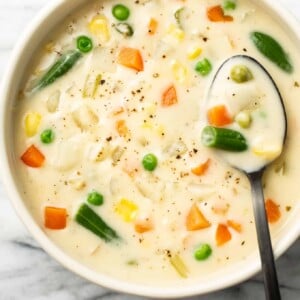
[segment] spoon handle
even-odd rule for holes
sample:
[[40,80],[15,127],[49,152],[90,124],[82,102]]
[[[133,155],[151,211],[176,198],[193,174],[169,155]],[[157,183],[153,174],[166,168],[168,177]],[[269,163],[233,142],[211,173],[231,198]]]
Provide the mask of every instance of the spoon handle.
[[248,174],[249,179],[251,183],[252,194],[254,214],[259,248],[261,260],[263,279],[264,277],[264,282],[266,298],[268,300],[279,300],[281,299],[277,276],[273,253],[272,246],[268,224],[266,215],[264,198],[262,184],[262,177],[263,171],[259,171],[254,173]]

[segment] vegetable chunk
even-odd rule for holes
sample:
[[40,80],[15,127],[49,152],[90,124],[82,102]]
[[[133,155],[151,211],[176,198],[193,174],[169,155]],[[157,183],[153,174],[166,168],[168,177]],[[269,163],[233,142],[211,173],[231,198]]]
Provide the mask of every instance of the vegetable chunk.
[[188,231],[193,231],[207,228],[211,226],[211,225],[199,209],[197,205],[195,203],[191,208],[186,218],[186,227]]
[[135,70],[139,72],[144,70],[144,68],[143,59],[139,50],[138,49],[130,48],[123,48],[120,52],[118,58],[118,63],[124,66]]
[[65,228],[67,223],[67,210],[64,208],[50,207],[46,206],[44,212],[44,223],[46,228],[56,230],[60,230]]

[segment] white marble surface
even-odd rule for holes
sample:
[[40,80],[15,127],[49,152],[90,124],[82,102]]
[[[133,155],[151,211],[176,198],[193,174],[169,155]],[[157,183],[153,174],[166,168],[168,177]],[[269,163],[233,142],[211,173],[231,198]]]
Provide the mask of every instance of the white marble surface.
[[[18,219],[10,204],[3,187],[0,182],[0,300],[28,299],[33,300],[87,300],[98,299],[123,300],[131,299],[140,300],[144,298],[130,296],[115,293],[90,283],[82,279],[66,270],[44,252],[30,236]],[[51,0],[0,0],[0,80],[1,80],[11,52],[19,36],[21,36],[24,28],[45,4]],[[277,261],[279,278],[283,299],[288,300],[300,300],[300,239]],[[231,288],[205,296],[192,298],[194,299],[217,300],[237,299],[248,300],[264,298],[262,278],[258,275],[246,282]],[[300,0],[282,0],[287,8],[291,10],[300,20]]]

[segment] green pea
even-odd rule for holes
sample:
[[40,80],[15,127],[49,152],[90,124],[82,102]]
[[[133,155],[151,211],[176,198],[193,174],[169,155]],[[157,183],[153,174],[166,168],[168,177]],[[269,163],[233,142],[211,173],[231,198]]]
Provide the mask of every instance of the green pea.
[[41,133],[40,138],[42,142],[42,143],[47,144],[49,144],[53,142],[54,138],[54,133],[51,129],[47,129],[45,130]]
[[211,71],[212,70],[212,66],[210,62],[207,58],[204,58],[204,59],[198,62],[195,67],[195,71],[201,75],[204,76],[208,75]]
[[236,82],[237,83],[244,83],[249,81],[253,79],[253,75],[251,71],[247,66],[243,65],[235,65],[231,70],[230,76],[232,80]]
[[77,49],[81,52],[83,53],[87,53],[91,51],[93,47],[93,43],[91,39],[89,37],[85,36],[79,36],[77,39]]
[[92,191],[92,192],[88,194],[87,198],[87,202],[93,205],[98,206],[102,205],[104,201],[104,198],[102,194],[101,194],[96,191]]
[[206,260],[212,254],[212,250],[209,244],[202,244],[198,246],[194,253],[194,258],[199,261]]
[[236,1],[230,0],[225,0],[223,6],[224,10],[234,10],[236,7]]
[[142,163],[145,170],[152,171],[157,167],[157,162],[158,164],[157,158],[154,154],[150,153],[146,155],[143,158]]
[[127,6],[120,4],[116,4],[118,5],[113,6],[112,11],[113,16],[118,20],[120,21],[124,21],[128,19],[130,15],[130,11]]
[[241,111],[236,115],[235,120],[241,128],[245,128],[245,129],[250,127],[252,120],[250,113],[246,111]]

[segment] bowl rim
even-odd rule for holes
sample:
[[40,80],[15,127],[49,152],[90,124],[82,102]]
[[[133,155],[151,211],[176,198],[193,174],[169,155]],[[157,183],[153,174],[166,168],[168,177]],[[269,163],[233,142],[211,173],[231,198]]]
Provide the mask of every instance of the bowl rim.
[[[88,280],[103,287],[111,289],[120,292],[144,296],[159,298],[175,298],[199,295],[223,289],[239,283],[250,278],[261,269],[258,254],[252,264],[243,268],[240,272],[227,276],[223,280],[213,281],[204,287],[199,285],[176,287],[176,289],[169,287],[156,287],[126,282],[123,280],[99,273],[88,268],[69,256],[55,245],[42,230],[33,219],[22,200],[13,177],[13,171],[9,163],[8,154],[8,142],[6,136],[6,130],[8,126],[6,114],[9,101],[9,95],[12,88],[14,75],[18,70],[18,63],[19,63],[24,51],[25,46],[29,44],[34,34],[39,26],[64,4],[68,0],[52,0],[50,3],[43,7],[27,28],[18,42],[12,53],[9,63],[4,74],[0,90],[0,155],[2,168],[1,175],[4,186],[15,211],[29,232],[47,253],[67,269]],[[279,16],[289,29],[297,38],[300,45],[300,33],[295,29],[299,28],[299,24],[293,15],[285,9],[281,3],[274,3],[273,0],[262,0],[263,4]],[[296,241],[300,234],[300,223],[299,226],[294,226],[288,234],[282,237],[275,247],[275,256],[278,257]],[[83,2],[83,0],[79,0],[76,2]]]

